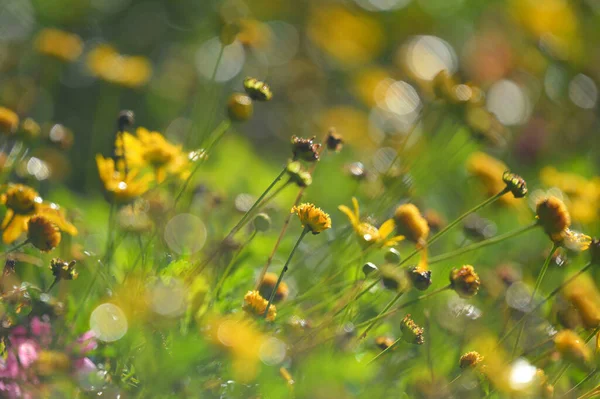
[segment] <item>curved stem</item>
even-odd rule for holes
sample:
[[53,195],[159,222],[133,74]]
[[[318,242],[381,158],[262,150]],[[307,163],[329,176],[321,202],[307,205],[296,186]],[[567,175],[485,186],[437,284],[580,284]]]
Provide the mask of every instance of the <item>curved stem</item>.
[[289,255],[276,283],[272,291],[266,307],[265,309],[264,316],[266,319],[270,307],[276,294],[278,288],[285,274],[288,269],[289,264],[294,254],[300,243],[309,230],[306,226],[301,233],[297,241]]

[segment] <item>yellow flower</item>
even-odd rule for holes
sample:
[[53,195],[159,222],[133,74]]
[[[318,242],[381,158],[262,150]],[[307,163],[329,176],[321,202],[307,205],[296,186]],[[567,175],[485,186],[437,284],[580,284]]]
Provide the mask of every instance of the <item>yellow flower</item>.
[[113,47],[104,44],[96,47],[88,54],[87,60],[87,64],[90,69],[92,74],[108,82],[127,87],[135,88],[143,85],[149,80],[152,73],[152,67],[149,61],[145,57],[137,56],[127,56],[119,54]]
[[70,223],[66,219],[63,211],[57,204],[44,202],[37,192],[31,188],[20,184],[10,184],[4,193],[0,197],[0,202],[6,206],[7,210],[3,221],[1,225],[3,242],[9,244],[18,239],[22,233],[27,232],[29,228],[28,223],[31,218],[35,215],[42,216],[57,226],[61,230],[71,235],[77,235],[77,229]]
[[480,365],[484,359],[482,355],[477,352],[473,351],[464,354],[460,357],[459,364],[461,369],[472,368],[474,368]]
[[[262,297],[258,291],[248,291],[244,298],[243,309],[250,313],[260,317],[262,317],[264,314],[268,304],[268,300]],[[271,304],[267,315],[266,320],[271,321],[275,320],[276,314],[276,309],[275,305]]]
[[586,367],[589,363],[591,359],[591,352],[578,334],[571,330],[562,330],[555,335],[554,340],[556,349],[564,358],[580,367]]
[[[274,273],[266,273],[261,282],[259,286],[258,290],[260,294],[263,298],[270,298],[271,295],[278,279],[278,276]],[[273,298],[273,303],[281,302],[286,299],[289,293],[289,289],[287,284],[282,280]]]
[[[190,172],[189,168],[190,164],[188,155],[182,151],[182,147],[171,143],[167,140],[158,132],[152,132],[145,128],[139,127],[136,132],[136,137],[126,132],[123,134],[125,158],[129,167],[142,168],[149,165],[154,171],[157,183],[163,182],[168,175],[177,175],[183,180],[189,176]],[[117,153],[122,155],[123,149],[123,144],[120,139],[117,139]]]
[[536,217],[546,233],[554,242],[560,242],[565,236],[565,234],[571,224],[571,218],[566,206],[559,198],[553,196],[549,196],[538,201],[536,205]]
[[421,214],[418,208],[413,203],[399,205],[394,213],[394,218],[398,225],[398,231],[404,233],[412,241],[423,247],[425,246],[430,230],[426,219]]
[[151,178],[150,176],[144,176],[138,179],[138,170],[130,170],[125,177],[123,173],[116,170],[114,160],[109,158],[105,158],[97,154],[96,159],[99,175],[109,200],[114,201],[119,204],[129,203],[146,192],[148,188]]
[[19,118],[17,114],[13,111],[7,108],[0,106],[0,133],[11,134],[16,131],[19,124]]
[[567,284],[563,289],[562,293],[567,301],[572,305],[580,316],[585,328],[595,328],[600,326],[600,293],[593,279],[584,274]]
[[480,286],[480,280],[472,265],[464,265],[459,269],[452,269],[450,275],[451,288],[462,298],[470,298],[477,294]]
[[327,229],[331,228],[331,221],[330,216],[319,208],[314,206],[314,204],[304,203],[294,207],[291,209],[291,213],[296,213],[300,220],[302,226],[306,227],[315,235]]
[[350,208],[344,205],[341,205],[337,208],[344,213],[348,218],[353,228],[361,243],[362,244],[367,246],[372,244],[376,244],[382,246],[394,246],[405,238],[402,234],[388,239],[388,236],[393,232],[396,227],[394,220],[390,219],[386,221],[378,228],[366,222],[360,222],[360,214],[358,201],[353,196],[352,200],[354,211],[350,210]]
[[36,48],[40,53],[54,57],[62,61],[69,62],[75,61],[81,54],[83,49],[83,43],[80,37],[77,35],[52,28],[48,28],[42,30],[38,35],[35,42]]

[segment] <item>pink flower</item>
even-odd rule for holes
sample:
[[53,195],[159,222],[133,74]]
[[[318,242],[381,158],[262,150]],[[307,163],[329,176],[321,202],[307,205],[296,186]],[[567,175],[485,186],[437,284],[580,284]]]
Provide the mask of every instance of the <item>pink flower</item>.
[[25,368],[29,367],[37,360],[38,356],[38,345],[35,341],[31,340],[27,340],[23,342],[18,346],[18,356],[20,364]]
[[6,359],[0,358],[0,378],[16,378],[19,373],[19,365],[17,359],[15,355],[12,351],[9,351]]
[[[49,345],[52,341],[52,328],[50,323],[46,320],[42,321],[39,317],[36,316],[31,320],[30,325],[31,333],[35,336],[40,337],[41,344],[45,346]],[[44,319],[47,319],[47,316],[44,316]]]
[[74,371],[78,374],[88,374],[92,372],[96,371],[97,367],[96,366],[89,358],[85,357],[77,360],[73,363]]
[[15,382],[7,382],[0,381],[0,397],[10,399],[17,399],[23,397],[21,387]]
[[90,330],[77,338],[76,342],[73,347],[73,353],[80,355],[84,355],[97,348],[97,342],[95,339],[95,333]]

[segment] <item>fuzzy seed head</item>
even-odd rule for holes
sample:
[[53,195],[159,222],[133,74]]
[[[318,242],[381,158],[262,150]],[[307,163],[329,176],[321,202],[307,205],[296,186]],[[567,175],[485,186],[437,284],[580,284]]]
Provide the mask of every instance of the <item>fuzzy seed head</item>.
[[61,240],[61,234],[59,228],[45,216],[39,215],[35,215],[28,220],[28,228],[27,239],[36,248],[43,252],[48,252],[57,247]]

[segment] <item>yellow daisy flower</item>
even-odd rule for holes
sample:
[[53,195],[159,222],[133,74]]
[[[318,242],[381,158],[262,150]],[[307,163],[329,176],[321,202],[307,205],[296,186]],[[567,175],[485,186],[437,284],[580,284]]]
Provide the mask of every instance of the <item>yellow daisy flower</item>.
[[[243,309],[252,314],[262,317],[264,314],[268,304],[268,300],[262,297],[258,291],[248,291],[244,298]],[[271,321],[275,320],[276,314],[276,309],[275,305],[271,304],[267,315],[266,320]]]
[[28,231],[29,227],[28,225],[29,221],[34,215],[41,216],[53,223],[61,230],[71,235],[77,235],[77,229],[70,223],[66,219],[63,211],[57,204],[44,202],[37,192],[33,189],[27,186],[19,184],[9,184],[7,189],[0,197],[0,203],[5,205],[7,209],[4,219],[0,226],[2,230],[2,239],[4,243],[9,244],[15,241],[24,233]]
[[99,175],[104,187],[105,191],[110,200],[114,200],[118,204],[128,203],[132,201],[143,194],[148,190],[151,177],[146,175],[138,179],[138,172],[136,169],[130,170],[126,175],[116,170],[114,160],[109,158],[105,158],[97,154],[96,159]]
[[87,60],[87,64],[92,74],[108,82],[127,87],[136,88],[144,85],[150,78],[152,74],[152,66],[147,58],[139,56],[128,56],[120,54],[111,46],[104,44],[98,46],[88,53]]
[[331,228],[331,220],[329,215],[313,204],[305,203],[293,207],[290,212],[297,214],[303,226],[307,227],[315,235],[327,229]]
[[359,205],[357,199],[353,197],[352,199],[354,211],[345,205],[341,205],[337,208],[344,213],[348,218],[352,226],[362,245],[367,246],[374,244],[381,246],[393,246],[406,238],[402,235],[395,236],[388,239],[391,233],[395,230],[396,226],[394,219],[389,219],[386,221],[378,228],[366,222],[360,222],[360,218]]
[[157,183],[161,183],[170,175],[175,175],[179,177],[183,180],[189,176],[190,172],[189,168],[190,162],[188,154],[182,151],[182,146],[173,144],[167,140],[160,132],[150,131],[144,127],[139,127],[136,132],[136,136],[126,132],[123,135],[124,144],[117,138],[117,152],[122,153],[123,144],[125,148],[125,155],[128,166],[136,168],[142,168],[149,165],[154,171]]

